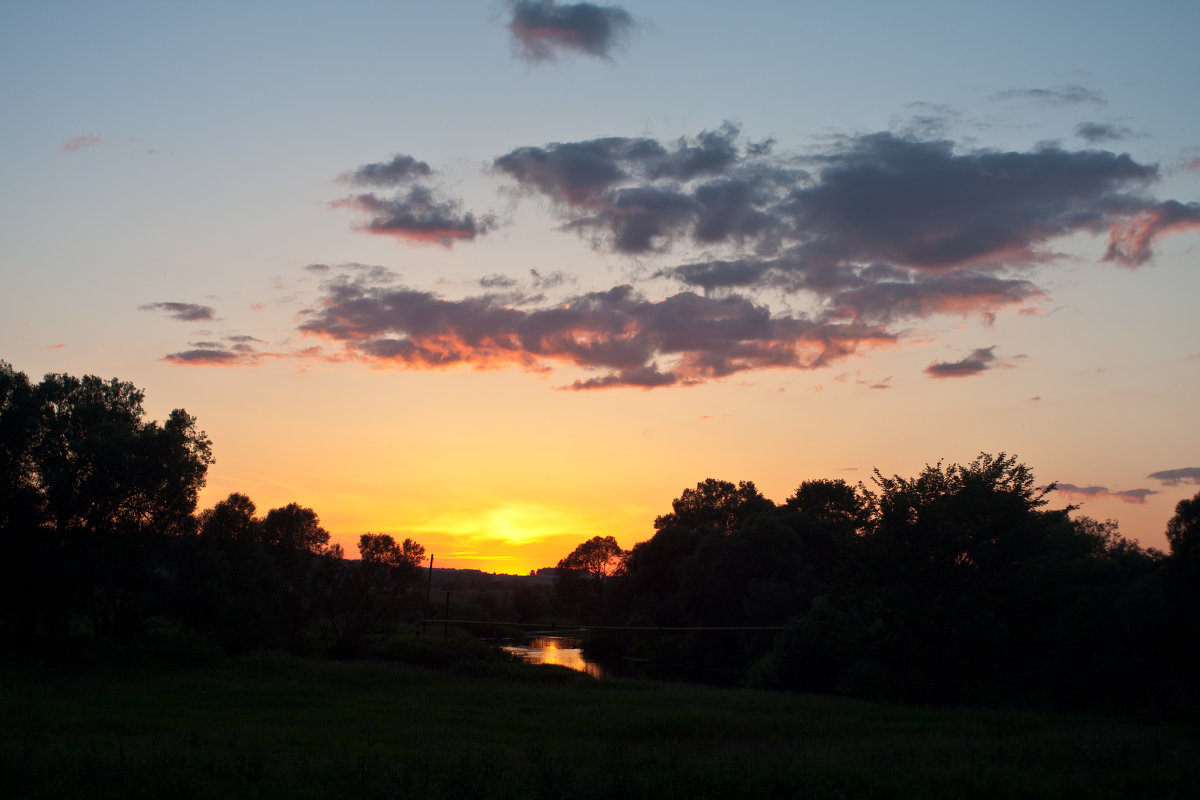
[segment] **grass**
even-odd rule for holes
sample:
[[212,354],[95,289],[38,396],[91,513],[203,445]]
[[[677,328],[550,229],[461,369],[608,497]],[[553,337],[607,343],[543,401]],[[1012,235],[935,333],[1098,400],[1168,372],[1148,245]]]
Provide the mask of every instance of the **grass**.
[[191,668],[147,662],[47,668],[8,663],[0,671],[0,784],[6,797],[385,798],[657,798],[1200,797],[1200,733],[1194,726],[1121,718],[1001,711],[927,709],[826,698],[642,682],[596,681],[555,668],[489,664],[434,670],[405,664],[324,662],[262,655]]

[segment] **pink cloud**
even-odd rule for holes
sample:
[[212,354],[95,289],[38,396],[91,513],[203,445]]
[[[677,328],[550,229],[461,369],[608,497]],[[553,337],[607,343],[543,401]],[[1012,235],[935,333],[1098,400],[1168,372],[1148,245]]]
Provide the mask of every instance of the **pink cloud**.
[[1160,236],[1200,230],[1200,203],[1183,204],[1176,201],[1165,201],[1135,216],[1112,225],[1109,234],[1109,244],[1105,259],[1131,269],[1143,265],[1153,257],[1153,245]]
[[72,137],[64,141],[60,149],[64,152],[72,152],[88,148],[97,145],[103,140],[99,134],[91,133],[81,135]]

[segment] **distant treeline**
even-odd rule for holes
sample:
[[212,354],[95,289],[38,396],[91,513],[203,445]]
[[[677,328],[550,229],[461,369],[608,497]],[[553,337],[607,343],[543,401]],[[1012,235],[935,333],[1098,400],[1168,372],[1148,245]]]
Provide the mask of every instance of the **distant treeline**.
[[[334,544],[313,510],[294,503],[259,514],[250,498],[236,493],[198,514],[195,502],[212,459],[211,442],[186,412],[176,409],[163,424],[144,420],[141,390],[117,380],[50,374],[37,384],[0,361],[0,646],[10,652],[73,658],[107,648],[147,649],[160,656],[193,660],[266,649],[342,657],[378,653],[389,637],[419,631],[430,589],[440,593],[434,614],[495,624],[471,629],[479,635],[504,635],[506,623],[591,625],[588,652],[745,676],[751,684],[767,688],[939,703],[1198,709],[1200,703],[1200,495],[1180,503],[1166,530],[1170,553],[1146,549],[1120,535],[1116,525],[1046,508],[1047,489],[1014,456],[982,454],[967,466],[935,464],[912,479],[875,473],[871,487],[838,480],[807,480],[781,505],[764,498],[752,483],[704,480],[672,502],[672,510],[654,520],[652,537],[625,552],[611,535],[588,538],[552,568],[524,578],[437,568],[431,588],[420,543],[365,532],[352,561]],[[658,628],[708,628],[659,634]]]

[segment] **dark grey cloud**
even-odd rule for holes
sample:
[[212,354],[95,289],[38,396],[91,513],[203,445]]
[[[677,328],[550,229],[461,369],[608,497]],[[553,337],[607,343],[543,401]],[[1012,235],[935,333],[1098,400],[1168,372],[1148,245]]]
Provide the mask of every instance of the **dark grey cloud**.
[[162,311],[172,318],[184,321],[203,321],[215,319],[215,310],[210,306],[191,303],[175,302],[157,302],[139,306],[139,310],[152,311],[156,310]]
[[1196,485],[1200,485],[1200,467],[1188,467],[1190,468],[1171,469],[1154,472],[1146,477],[1157,480],[1168,486],[1176,486],[1185,483],[1190,483]]
[[1071,498],[1082,499],[1099,499],[1110,498],[1133,504],[1144,504],[1147,497],[1158,494],[1159,491],[1143,488],[1119,491],[1115,491],[1103,486],[1090,486],[1082,487],[1067,483],[1060,483],[1055,485],[1055,490]]
[[441,196],[431,188],[418,183],[388,199],[369,193],[350,196],[336,201],[333,206],[354,209],[365,213],[370,218],[357,229],[372,234],[393,236],[414,243],[438,244],[448,248],[461,241],[470,241],[492,230],[496,224],[494,214],[477,215],[462,210],[460,201]]
[[795,188],[779,210],[790,220],[792,236],[819,246],[822,253],[843,262],[879,262],[930,272],[994,265],[1032,263],[1048,257],[1043,248],[1049,240],[1079,231],[1098,232],[1107,229],[1114,219],[1134,213],[1148,206],[1141,190],[1158,178],[1157,168],[1136,163],[1130,156],[1101,151],[1066,151],[1052,147],[1028,152],[956,151],[952,142],[905,139],[886,132],[843,139],[834,149],[815,158],[822,166],[818,182]]
[[976,349],[970,354],[957,362],[938,362],[930,364],[924,371],[928,376],[935,378],[952,378],[973,376],[992,368],[997,359],[994,353],[995,346]]
[[566,54],[578,54],[607,58],[622,44],[635,27],[634,19],[628,12],[617,6],[597,5],[585,2],[560,4],[550,0],[513,0],[509,4],[512,15],[509,26],[518,55],[527,60],[537,62],[555,61],[560,56]]
[[1076,125],[1074,130],[1076,135],[1091,144],[1096,144],[1108,141],[1119,141],[1132,138],[1136,135],[1134,131],[1128,127],[1109,123],[1081,122]]
[[863,347],[893,344],[895,337],[883,329],[851,322],[835,323],[772,314],[769,309],[741,296],[712,298],[684,292],[659,300],[650,300],[627,285],[573,296],[558,304],[525,307],[491,294],[455,301],[393,283],[383,284],[344,274],[325,283],[322,304],[310,312],[299,330],[342,346],[344,357],[407,369],[439,369],[466,365],[478,369],[514,367],[544,372],[563,365],[601,373],[591,379],[581,379],[567,388],[651,387],[700,383],[751,370],[816,368],[848,356]]
[[[494,160],[494,169],[514,179],[522,190],[547,197],[562,218],[564,229],[591,236],[600,248],[633,255],[665,251],[678,243],[695,247],[727,246],[743,252],[741,267],[731,272],[740,282],[751,273],[880,263],[930,273],[1027,265],[1053,258],[1050,242],[1078,232],[1100,233],[1150,213],[1162,217],[1162,225],[1148,228],[1150,239],[1189,218],[1191,206],[1158,204],[1144,192],[1160,175],[1156,166],[1137,163],[1128,155],[1096,150],[1069,151],[1051,145],[1027,152],[961,151],[947,140],[924,140],[883,133],[837,138],[822,152],[787,157],[741,144],[737,127],[730,124],[694,139],[665,144],[653,139],[610,138],[519,148]],[[1127,259],[1138,260],[1151,251],[1140,246]],[[786,251],[792,256],[785,262],[767,263]],[[1120,247],[1109,258],[1120,260]]]
[[510,289],[520,285],[516,279],[497,273],[480,278],[478,282],[481,288],[488,289]]
[[1101,93],[1080,85],[1069,84],[1046,88],[1020,88],[1001,91],[992,95],[992,100],[1006,100],[1015,99],[1031,101],[1042,105],[1067,106],[1088,103],[1096,105],[1106,105],[1107,101]]
[[431,176],[433,171],[427,163],[416,159],[410,155],[400,154],[388,162],[366,164],[350,172],[344,173],[339,179],[357,185],[388,187],[398,186]]
[[646,138],[606,138],[517,149],[494,160],[495,170],[514,179],[524,191],[546,196],[565,219],[563,228],[594,236],[598,246],[629,255],[662,250],[681,237],[702,245],[731,244],[758,246],[769,242],[784,222],[772,213],[790,187],[807,177],[805,173],[770,155],[770,143],[742,143],[738,126],[726,122],[720,129],[666,143]]

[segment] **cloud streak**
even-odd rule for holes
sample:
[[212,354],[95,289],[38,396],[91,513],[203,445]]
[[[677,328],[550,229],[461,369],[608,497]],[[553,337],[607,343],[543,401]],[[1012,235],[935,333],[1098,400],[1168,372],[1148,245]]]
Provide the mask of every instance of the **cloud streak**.
[[1150,479],[1158,480],[1167,486],[1177,486],[1186,483],[1200,485],[1200,467],[1188,467],[1190,468],[1171,469],[1154,472],[1147,476]]
[[1116,499],[1126,503],[1140,505],[1145,503],[1147,497],[1158,494],[1158,491],[1144,488],[1120,491],[1115,491],[1103,486],[1090,486],[1082,487],[1067,483],[1060,483],[1056,485],[1055,490],[1072,499],[1103,499],[1107,498]]
[[1107,101],[1101,93],[1077,84],[1069,84],[1046,88],[1018,88],[1001,91],[992,95],[992,100],[1025,100],[1048,106],[1071,106],[1086,103],[1100,106],[1107,105]]
[[938,378],[957,378],[973,376],[991,369],[996,361],[993,347],[975,349],[967,356],[955,362],[935,362],[926,367],[924,371],[929,377]]
[[563,55],[584,55],[609,59],[614,49],[623,43],[635,26],[633,16],[618,6],[603,6],[585,2],[560,4],[550,0],[515,0],[509,4],[511,15],[509,30],[513,37],[516,52],[521,58],[533,62],[553,62]]
[[1075,134],[1089,143],[1094,144],[1109,141],[1118,141],[1132,138],[1136,135],[1133,130],[1125,126],[1104,123],[1088,122],[1081,122],[1075,126]]
[[278,357],[278,354],[263,352],[257,348],[264,341],[248,335],[228,335],[220,341],[203,341],[191,343],[189,349],[166,355],[162,360],[178,365],[189,366],[257,366],[265,359]]
[[162,311],[172,318],[183,321],[206,321],[215,319],[215,310],[210,306],[191,303],[175,302],[158,302],[140,305],[138,310],[149,311]]
[[61,148],[62,152],[73,152],[92,147],[101,143],[102,139],[101,135],[93,133],[87,133],[66,139],[62,144]]

